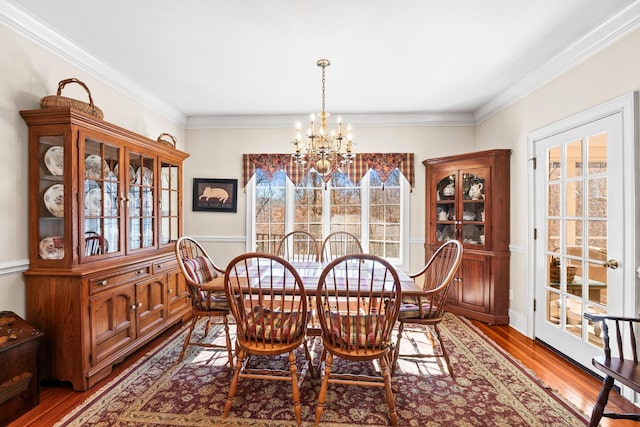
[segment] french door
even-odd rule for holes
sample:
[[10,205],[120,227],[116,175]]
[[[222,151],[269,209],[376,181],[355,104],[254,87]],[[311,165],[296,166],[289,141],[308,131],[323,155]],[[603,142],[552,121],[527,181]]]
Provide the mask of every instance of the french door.
[[622,109],[596,109],[581,119],[557,124],[535,133],[530,139],[530,146],[536,165],[533,173],[534,233],[534,336],[591,370],[591,357],[601,353],[602,341],[599,326],[587,321],[583,313],[635,315],[634,248],[628,244],[635,241],[634,221],[629,222],[628,213],[634,211],[634,180],[633,164],[624,159],[634,148],[624,125],[627,119]]

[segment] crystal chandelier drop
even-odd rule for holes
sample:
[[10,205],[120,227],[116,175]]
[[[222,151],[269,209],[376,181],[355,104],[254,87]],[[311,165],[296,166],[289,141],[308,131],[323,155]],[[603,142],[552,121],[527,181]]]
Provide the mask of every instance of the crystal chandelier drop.
[[336,168],[343,168],[352,163],[355,156],[352,152],[352,141],[351,124],[347,126],[346,136],[343,133],[341,117],[337,121],[337,128],[330,131],[327,126],[327,120],[330,114],[325,111],[325,70],[330,64],[329,59],[318,59],[317,66],[322,67],[322,110],[319,114],[319,125],[316,124],[316,115],[311,113],[310,126],[307,132],[306,141],[302,141],[300,133],[300,125],[296,123],[296,136],[293,142],[296,152],[292,155],[299,167],[303,167],[307,163],[323,176]]

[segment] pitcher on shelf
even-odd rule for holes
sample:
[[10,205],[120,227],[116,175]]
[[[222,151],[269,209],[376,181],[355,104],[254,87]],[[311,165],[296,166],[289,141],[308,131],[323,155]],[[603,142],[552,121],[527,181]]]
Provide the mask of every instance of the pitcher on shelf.
[[483,183],[479,183],[472,184],[469,189],[468,194],[471,199],[476,200],[481,199],[483,194],[482,189],[483,191]]
[[442,188],[442,195],[446,197],[450,197],[454,196],[455,192],[455,184],[453,183],[451,183]]

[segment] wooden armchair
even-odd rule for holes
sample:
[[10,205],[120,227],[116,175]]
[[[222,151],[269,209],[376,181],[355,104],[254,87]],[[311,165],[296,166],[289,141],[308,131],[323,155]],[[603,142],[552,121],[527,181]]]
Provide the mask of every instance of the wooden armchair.
[[[399,324],[393,370],[395,371],[399,357],[419,358],[436,357],[443,357],[449,373],[453,378],[453,373],[445,347],[442,342],[438,325],[444,316],[447,293],[461,263],[463,250],[462,244],[456,240],[449,240],[441,246],[434,253],[423,269],[416,273],[410,275],[411,278],[420,280],[425,293],[418,297],[404,297],[400,309]],[[406,323],[423,325],[434,349],[436,348],[436,338],[440,348],[440,353],[432,354],[420,354],[422,353],[400,355],[400,346],[404,327]]]
[[[315,425],[319,424],[324,409],[329,384],[342,384],[380,387],[384,389],[387,404],[389,408],[391,425],[398,426],[398,419],[391,384],[391,369],[393,346],[391,335],[398,316],[401,298],[401,286],[397,272],[389,262],[377,256],[365,254],[353,254],[338,258],[327,265],[321,273],[315,298],[323,345],[323,350],[321,358],[322,381],[315,418]],[[382,375],[337,373],[331,371],[334,357],[353,362],[378,362]]]
[[[237,357],[234,375],[231,382],[223,416],[227,417],[232,407],[239,379],[253,379],[291,381],[292,396],[297,424],[301,424],[300,386],[306,374],[304,367],[299,373],[296,365],[295,350],[302,345],[308,362],[308,368],[313,373],[312,363],[306,340],[306,333],[308,318],[307,298],[301,278],[292,265],[284,259],[271,254],[253,252],[238,256],[229,263],[225,273],[225,288],[231,312],[235,319],[237,328],[236,339]],[[288,353],[289,370],[279,369],[276,365],[271,369],[262,369],[252,368],[249,357],[253,355],[260,356],[276,356]],[[252,269],[257,270],[257,274],[251,275]]]
[[[191,345],[212,348],[225,348],[228,354],[229,364],[233,367],[233,357],[227,317],[230,312],[224,291],[213,292],[206,287],[211,281],[219,277],[221,282],[224,270],[215,265],[206,252],[198,242],[189,237],[180,237],[176,243],[175,250],[178,263],[187,283],[192,304],[192,315],[190,327],[183,346],[178,362],[183,360],[187,347]],[[191,336],[199,320],[205,317],[207,318],[205,330],[205,337],[209,332],[212,318],[222,318],[226,337],[226,346],[192,341]]]
[[[589,426],[594,427],[598,425],[602,417],[640,421],[640,415],[631,413],[627,414],[610,412],[604,412],[610,392],[616,380],[638,393],[640,391],[640,369],[638,363],[638,354],[635,331],[640,323],[640,318],[634,318],[598,315],[585,312],[584,317],[591,322],[600,323],[602,334],[604,355],[593,357],[592,365],[605,374],[603,385],[593,408]],[[612,324],[615,329],[615,333],[610,334],[609,328]],[[625,358],[625,349],[630,352],[630,358]],[[613,337],[613,343],[610,342]]]
[[338,231],[330,234],[325,238],[321,246],[321,260],[326,262],[331,261],[341,256],[353,254],[363,253],[362,245],[356,236],[346,231]]
[[296,262],[299,261],[303,262],[316,261],[320,259],[319,255],[318,244],[315,238],[309,232],[299,230],[288,233],[284,236],[280,242],[275,254],[290,262],[292,261]]

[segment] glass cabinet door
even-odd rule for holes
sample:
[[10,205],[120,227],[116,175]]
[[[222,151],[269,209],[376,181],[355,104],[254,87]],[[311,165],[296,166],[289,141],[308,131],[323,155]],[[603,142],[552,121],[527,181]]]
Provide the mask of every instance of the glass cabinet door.
[[486,208],[490,205],[485,203],[488,186],[489,168],[481,168],[479,169],[466,170],[461,172],[462,184],[462,189],[460,220],[461,239],[464,244],[477,245],[486,245],[485,225],[485,219],[487,216]]
[[488,245],[485,233],[485,223],[488,213],[485,208],[489,206],[486,202],[486,198],[489,172],[489,168],[477,168],[479,169],[459,170],[449,171],[436,176],[436,191],[435,212],[430,213],[435,217],[435,236],[432,236],[436,243],[442,243],[452,239],[460,240],[464,245],[483,246]]
[[121,251],[121,232],[120,228],[121,220],[120,197],[122,186],[118,172],[121,151],[119,147],[104,142],[87,134],[84,138],[84,152],[81,151],[80,174],[82,183],[79,209],[83,212],[83,227],[80,238],[83,242],[81,246],[81,258],[97,257],[112,253],[117,253]]
[[174,242],[178,239],[179,235],[180,211],[179,199],[180,179],[180,169],[178,165],[161,160],[160,165],[160,217],[160,244],[162,245]]
[[432,236],[436,243],[442,243],[452,239],[457,239],[457,192],[457,185],[458,177],[457,171],[452,171],[436,176],[436,194],[435,211],[429,214],[434,215],[436,225],[435,230],[435,236]]
[[[64,136],[61,134],[52,136],[42,136],[38,137],[39,172],[39,207],[37,236],[39,243],[39,258],[45,260],[59,260],[64,259],[65,255],[64,229],[65,197],[68,197],[65,193],[64,179],[65,175]],[[71,246],[70,242],[67,242],[67,247]]]
[[129,183],[127,199],[128,203],[127,244],[127,250],[132,251],[155,246],[155,219],[156,199],[154,181],[156,174],[154,157],[134,152],[129,152],[128,159],[128,163],[131,173]]

